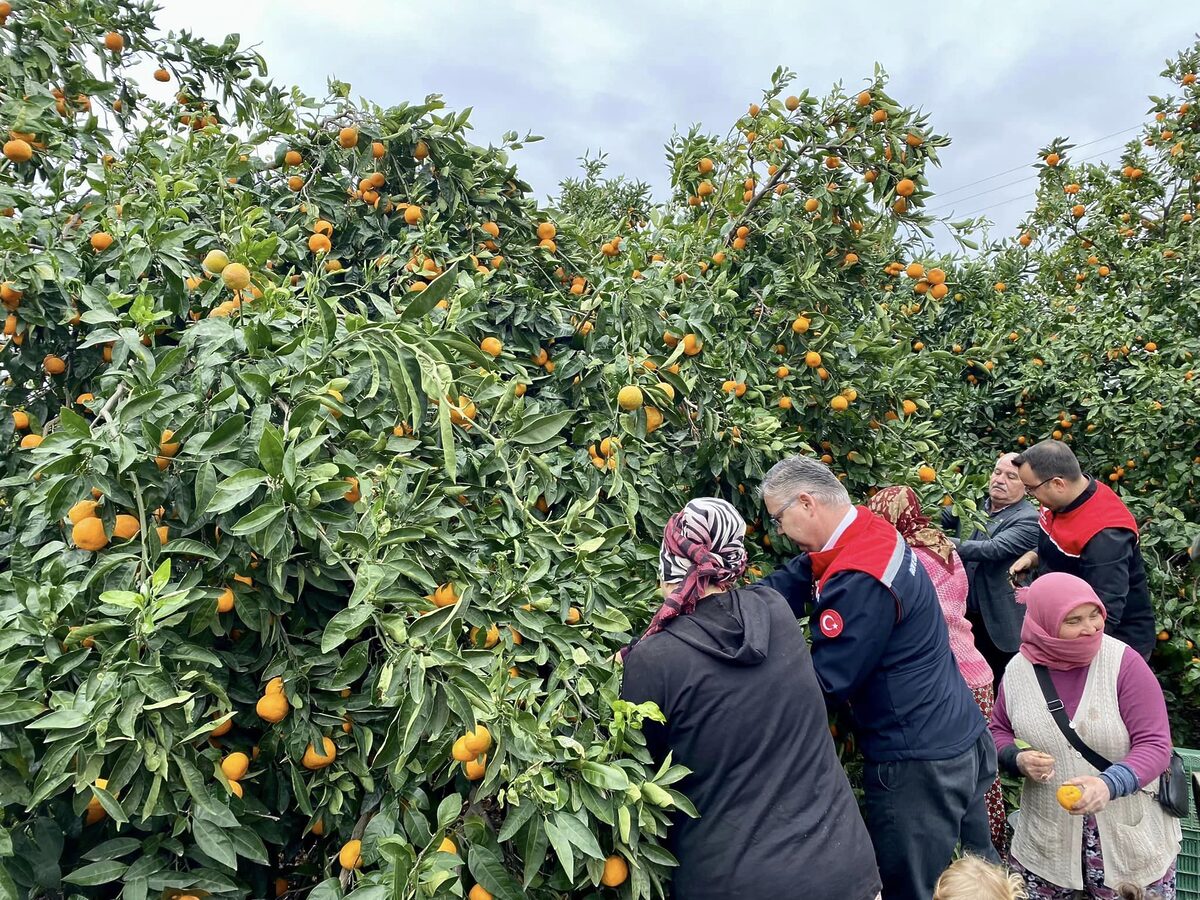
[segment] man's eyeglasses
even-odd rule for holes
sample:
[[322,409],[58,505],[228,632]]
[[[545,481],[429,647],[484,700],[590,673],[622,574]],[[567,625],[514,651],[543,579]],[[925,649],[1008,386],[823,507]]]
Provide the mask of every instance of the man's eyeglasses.
[[773,525],[778,530],[781,526],[781,519],[786,510],[800,498],[798,496],[793,498],[779,508],[775,514],[770,514],[769,519]]
[[1032,494],[1040,487],[1053,480],[1056,476],[1052,476],[1034,485],[1025,485],[1025,489],[1028,493]]

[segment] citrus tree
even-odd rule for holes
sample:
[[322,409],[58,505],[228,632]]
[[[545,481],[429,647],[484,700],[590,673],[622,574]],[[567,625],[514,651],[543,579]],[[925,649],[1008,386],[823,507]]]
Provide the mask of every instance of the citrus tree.
[[[469,114],[446,110],[438,97],[390,108],[350,101],[345,83],[316,100],[266,81],[263,61],[230,39],[218,47],[184,34],[155,35],[149,4],[110,0],[69,6],[25,0],[1,16],[0,290],[5,307],[0,433],[10,450],[0,465],[0,890],[12,896],[214,896],[505,897],[664,896],[673,860],[664,843],[671,815],[690,815],[684,768],[651,763],[638,727],[657,711],[620,702],[613,653],[643,627],[656,603],[653,569],[663,522],[691,496],[717,493],[740,505],[749,523],[755,574],[789,553],[767,534],[754,489],[764,469],[787,452],[820,454],[859,496],[884,483],[914,483],[927,501],[974,511],[983,446],[1007,447],[1024,434],[1014,388],[1049,406],[1052,382],[1001,380],[1006,367],[1025,373],[1029,348],[1054,343],[1056,378],[1082,378],[1065,356],[1077,341],[1047,286],[1059,243],[1043,225],[1036,250],[1004,244],[970,260],[927,253],[926,171],[949,140],[888,94],[884,72],[823,97],[793,88],[786,69],[724,136],[694,130],[671,139],[672,196],[662,203],[592,159],[550,210],[538,208],[510,159],[533,134],[481,148],[465,139]],[[1185,419],[1158,423],[1186,440]]]
[[1187,548],[1200,532],[1197,491],[1200,486],[1200,398],[1196,378],[1200,348],[1200,294],[1196,279],[1200,264],[1194,221],[1200,213],[1200,121],[1196,80],[1200,47],[1195,45],[1171,60],[1162,74],[1172,93],[1153,98],[1146,126],[1112,166],[1075,162],[1069,141],[1058,138],[1043,148],[1035,165],[1039,177],[1034,206],[1016,234],[957,264],[953,278],[959,282],[955,303],[930,322],[929,343],[961,358],[960,374],[947,392],[946,409],[964,428],[947,436],[946,450],[980,438],[1002,449],[1017,449],[1051,437],[1070,443],[1088,472],[1112,485],[1137,517],[1161,629],[1154,662],[1171,700],[1178,741],[1194,740],[1200,728],[1193,711],[1200,682],[1200,656],[1194,647],[1200,628],[1195,566],[1188,568]]
[[[775,456],[807,447],[836,460],[858,487],[885,476],[936,479],[925,366],[876,303],[898,243],[920,233],[924,168],[947,141],[887,95],[881,72],[858,94],[788,95],[785,71],[728,136],[680,135],[671,150],[680,202],[652,208],[636,184],[616,193],[597,169],[564,192],[562,211],[538,210],[509,160],[519,136],[485,149],[466,141],[467,114],[446,111],[437,97],[388,109],[351,103],[343,83],[319,101],[270,85],[255,54],[182,35],[153,36],[149,5],[109,0],[68,10],[31,0],[6,13],[0,114],[8,131],[0,177],[0,272],[5,306],[3,499],[0,678],[3,888],[11,895],[340,895],[555,897],[611,889],[631,897],[661,894],[673,860],[662,844],[670,814],[689,814],[679,766],[652,767],[636,726],[653,711],[620,703],[612,655],[651,611],[654,550],[664,519],[694,493],[724,492],[740,500],[764,545],[759,508],[747,488]],[[146,88],[129,74],[141,62],[158,67]],[[889,439],[913,455],[881,454]]]

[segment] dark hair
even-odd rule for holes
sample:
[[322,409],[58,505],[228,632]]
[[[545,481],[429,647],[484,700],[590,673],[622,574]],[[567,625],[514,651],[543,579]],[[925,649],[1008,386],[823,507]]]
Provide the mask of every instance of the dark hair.
[[1071,482],[1077,481],[1083,477],[1079,463],[1071,449],[1062,440],[1048,439],[1036,444],[1016,456],[1013,460],[1015,466],[1029,465],[1037,478],[1046,480],[1057,477]]

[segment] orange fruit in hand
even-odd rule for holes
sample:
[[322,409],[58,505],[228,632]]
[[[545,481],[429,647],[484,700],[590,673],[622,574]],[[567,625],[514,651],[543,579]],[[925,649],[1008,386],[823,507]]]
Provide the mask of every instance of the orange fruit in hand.
[[1056,796],[1059,803],[1064,809],[1069,811],[1073,809],[1082,798],[1082,791],[1078,786],[1074,785],[1064,784],[1057,789]]

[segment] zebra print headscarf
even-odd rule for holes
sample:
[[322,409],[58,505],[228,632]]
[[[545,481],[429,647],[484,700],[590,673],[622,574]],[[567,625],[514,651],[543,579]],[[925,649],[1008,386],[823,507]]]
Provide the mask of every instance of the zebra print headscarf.
[[[691,614],[708,587],[727,587],[743,575],[747,564],[747,554],[744,546],[745,520],[731,504],[720,498],[699,498],[691,501],[667,522],[659,559],[659,577],[661,582],[678,584],[656,613],[642,638],[662,630],[666,623],[678,616]],[[622,658],[632,649],[632,644],[622,650]]]

